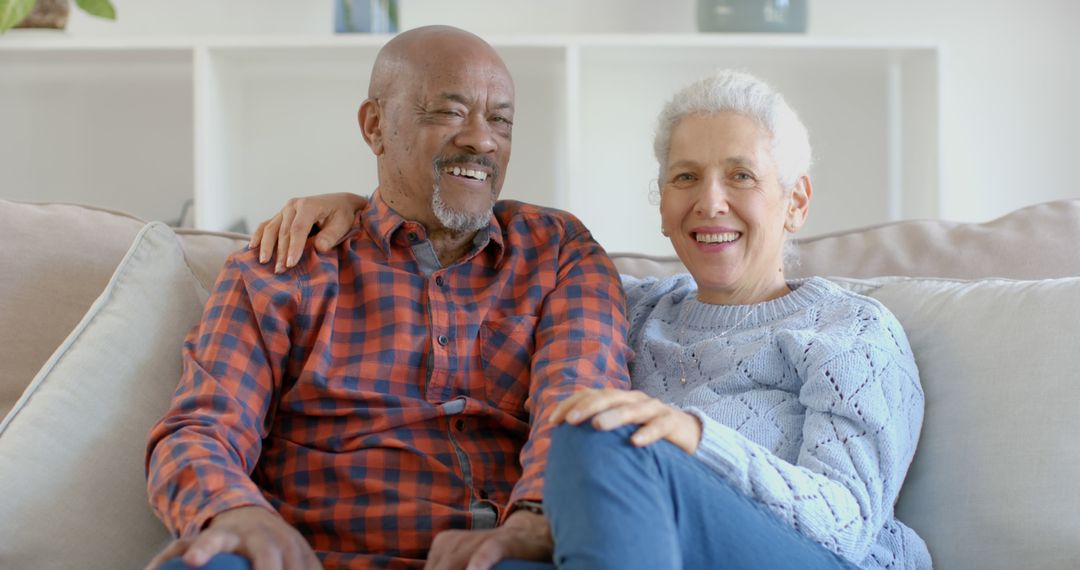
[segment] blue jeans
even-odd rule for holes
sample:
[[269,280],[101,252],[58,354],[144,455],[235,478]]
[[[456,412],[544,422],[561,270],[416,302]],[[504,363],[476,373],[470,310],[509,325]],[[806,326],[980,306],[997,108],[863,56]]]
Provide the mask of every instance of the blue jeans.
[[665,440],[644,448],[634,448],[628,439],[638,426],[626,426],[610,432],[600,432],[587,425],[579,426],[561,425],[553,431],[545,478],[544,505],[554,536],[556,565],[561,569],[743,568],[748,569],[850,569],[856,566],[801,534],[764,507],[739,492],[695,458]]
[[[251,564],[246,558],[240,555],[231,553],[224,553],[213,556],[204,566],[198,568],[201,570],[251,570]],[[159,570],[192,570],[196,567],[192,567],[184,563],[181,558],[177,557],[167,561],[161,566]]]

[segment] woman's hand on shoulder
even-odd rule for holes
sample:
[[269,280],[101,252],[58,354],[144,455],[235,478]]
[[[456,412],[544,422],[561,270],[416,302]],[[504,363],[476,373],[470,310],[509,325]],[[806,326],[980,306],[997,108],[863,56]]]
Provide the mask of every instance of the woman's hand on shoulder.
[[318,251],[325,252],[342,242],[352,226],[356,213],[367,205],[368,199],[349,193],[336,193],[289,199],[281,210],[271,218],[259,224],[252,236],[248,247],[252,249],[259,248],[259,262],[264,263],[276,258],[275,272],[281,272],[296,265],[302,255],[304,245],[312,229],[317,226],[320,230],[316,237],[315,246]]
[[662,402],[642,392],[613,389],[588,389],[576,392],[558,405],[548,418],[550,422],[577,425],[591,419],[592,426],[597,430],[610,431],[627,424],[637,424],[641,426],[631,437],[631,442],[638,447],[648,446],[664,438],[690,454],[695,453],[702,437],[702,425],[697,417]]

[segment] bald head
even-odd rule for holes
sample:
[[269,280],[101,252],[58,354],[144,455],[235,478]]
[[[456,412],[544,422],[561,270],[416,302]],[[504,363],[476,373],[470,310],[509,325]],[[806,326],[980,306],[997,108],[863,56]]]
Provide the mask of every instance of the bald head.
[[395,79],[413,77],[417,74],[425,74],[446,69],[439,67],[448,64],[459,68],[463,65],[472,63],[494,65],[509,77],[505,64],[494,49],[480,37],[461,29],[449,26],[435,25],[412,29],[398,34],[383,46],[376,57],[370,78],[368,98],[379,99],[393,92]]

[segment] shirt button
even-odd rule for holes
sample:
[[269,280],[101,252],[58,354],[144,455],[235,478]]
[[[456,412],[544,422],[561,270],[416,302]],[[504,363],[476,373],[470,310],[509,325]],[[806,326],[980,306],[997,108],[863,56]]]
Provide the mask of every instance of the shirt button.
[[449,340],[447,336],[443,335],[439,335],[437,338],[437,342],[442,346],[446,346],[448,344]]
[[442,287],[444,286],[444,280],[442,276],[437,276],[435,279],[437,286]]
[[454,424],[455,429],[458,431],[464,431],[465,427],[465,423],[463,419],[457,419]]

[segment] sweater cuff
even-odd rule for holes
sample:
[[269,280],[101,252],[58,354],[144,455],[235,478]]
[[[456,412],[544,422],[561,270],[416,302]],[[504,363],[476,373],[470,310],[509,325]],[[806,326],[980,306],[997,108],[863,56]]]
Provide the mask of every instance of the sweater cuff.
[[749,458],[742,446],[738,443],[742,436],[730,428],[716,421],[696,407],[686,407],[684,411],[698,418],[702,425],[702,437],[694,456],[711,469],[732,481],[740,483],[744,481],[749,470]]

